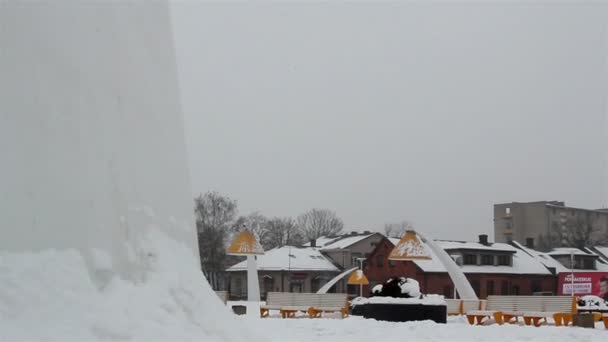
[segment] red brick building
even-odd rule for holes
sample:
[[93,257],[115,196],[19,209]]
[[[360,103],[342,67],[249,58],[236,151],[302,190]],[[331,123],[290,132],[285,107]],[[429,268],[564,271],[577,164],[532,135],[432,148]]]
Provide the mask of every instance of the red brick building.
[[[480,236],[480,242],[437,241],[443,249],[459,263],[472,286],[480,298],[485,298],[489,295],[530,295],[535,293],[548,292],[555,294],[557,281],[555,276],[539,261],[524,251],[508,244],[496,243],[488,243],[486,236]],[[441,294],[452,299],[454,295],[454,286],[444,267],[438,261],[436,256],[429,260],[403,261],[394,261],[388,260],[388,256],[398,240],[384,238],[377,245],[367,259],[364,268],[364,272],[370,282],[370,286],[364,287],[364,295],[370,294],[370,288],[394,276],[414,278],[419,282],[423,293]],[[349,287],[349,292],[355,293],[358,289]]]

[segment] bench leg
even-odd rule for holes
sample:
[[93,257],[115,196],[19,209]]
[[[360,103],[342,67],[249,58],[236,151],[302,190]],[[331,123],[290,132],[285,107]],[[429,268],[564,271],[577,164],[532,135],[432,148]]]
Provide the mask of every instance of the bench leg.
[[608,317],[603,317],[603,322],[606,329],[608,329]]
[[573,318],[571,314],[562,313],[563,325],[566,326],[572,323]]
[[540,325],[540,320],[543,318],[539,317],[533,317],[532,319],[532,323],[533,323],[535,327],[539,327]]
[[554,321],[556,326],[561,326],[563,323],[563,315],[560,313],[555,313],[553,316]]
[[602,320],[602,313],[597,312],[593,312],[594,320],[596,322],[601,322]]
[[264,318],[269,316],[269,309],[261,308],[260,307],[260,312],[261,318]]
[[[518,318],[517,316],[509,315],[505,314],[504,316],[503,314],[503,320],[505,323],[516,323],[518,322]],[[513,322],[513,318],[515,318],[515,321]]]
[[470,325],[474,325],[475,323],[475,316],[471,315],[466,315],[467,319],[467,321],[468,321]]
[[493,315],[494,318],[496,322],[500,325],[504,324],[505,320],[504,321],[504,316],[502,312],[495,312]]
[[533,318],[529,317],[524,316],[523,319],[526,326],[527,326],[531,325],[532,321],[532,319]]
[[349,313],[348,312],[348,308],[343,308],[340,310],[342,318],[348,317]]
[[321,311],[316,309],[312,307],[310,307],[307,312],[309,316],[309,318],[317,318],[321,317]]

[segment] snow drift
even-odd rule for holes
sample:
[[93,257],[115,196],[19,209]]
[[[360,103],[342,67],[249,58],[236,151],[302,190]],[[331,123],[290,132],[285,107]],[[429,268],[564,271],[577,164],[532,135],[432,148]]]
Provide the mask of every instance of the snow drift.
[[238,330],[230,326],[235,320],[210,289],[200,271],[182,122],[179,105],[176,69],[168,5],[163,2],[3,2],[0,7],[0,154],[2,161],[0,186],[0,341],[39,340],[77,341],[121,339],[140,340],[243,340]]

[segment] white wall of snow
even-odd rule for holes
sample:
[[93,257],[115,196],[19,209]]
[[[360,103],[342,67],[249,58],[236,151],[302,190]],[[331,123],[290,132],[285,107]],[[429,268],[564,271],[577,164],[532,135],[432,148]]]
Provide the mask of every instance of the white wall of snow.
[[233,319],[208,286],[200,270],[193,217],[193,203],[189,181],[169,10],[167,2],[89,2],[77,1],[33,2],[1,1],[0,9],[0,341],[36,340],[79,341],[118,339],[141,340],[219,340],[234,339]]
[[188,176],[182,120],[179,107],[175,59],[167,4],[158,1],[148,4],[61,2],[0,2],[0,155],[3,159],[0,174],[0,250],[19,251],[49,248],[99,248],[110,253],[115,268],[125,275],[131,274],[128,251],[123,242],[136,243],[140,234],[154,225],[163,229],[173,237],[185,242],[195,251],[191,193]]

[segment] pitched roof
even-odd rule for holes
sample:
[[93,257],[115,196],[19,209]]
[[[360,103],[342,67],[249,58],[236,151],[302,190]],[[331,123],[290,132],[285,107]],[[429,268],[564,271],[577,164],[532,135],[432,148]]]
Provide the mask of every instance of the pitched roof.
[[[283,270],[288,271],[330,271],[337,272],[340,270],[315,248],[302,248],[296,247],[284,246],[282,247],[273,249],[265,252],[265,254],[257,256],[257,262],[258,270],[271,271],[279,271]],[[227,269],[227,271],[245,271],[247,268],[247,261],[245,260]]]
[[[464,273],[512,274],[539,274],[548,275],[552,273],[541,263],[534,258],[523,251],[510,245],[502,243],[494,243],[490,246],[484,245],[474,242],[435,240],[444,250],[448,251],[458,249],[475,249],[485,251],[491,250],[503,252],[510,252],[513,256],[513,261],[512,266],[469,265],[462,265],[460,267]],[[412,260],[419,268],[425,272],[447,272],[432,249],[427,247],[431,255],[431,260]],[[395,244],[400,240],[390,238],[391,243]]]
[[321,250],[327,250],[342,249],[347,248],[373,235],[380,234],[376,232],[374,233],[365,234],[359,235],[344,235],[340,238],[328,244],[321,248]]
[[[574,250],[575,255],[588,256],[598,256],[596,253],[590,254],[576,248],[556,248],[551,252],[545,253],[532,249],[526,247],[517,242],[512,243],[533,257],[547,267],[554,268],[557,273],[566,273],[571,272],[570,268],[564,266],[560,262],[553,258],[553,256],[564,255],[570,255],[570,250]],[[574,269],[575,272],[608,272],[608,263],[600,259],[597,259],[596,264],[596,270],[582,269]]]
[[[329,243],[336,240],[340,238],[340,237],[333,236],[333,237],[322,236],[316,239],[316,246],[318,247],[322,247]],[[306,247],[310,247],[310,242],[308,242],[302,245],[302,246]]]
[[546,253],[549,255],[555,256],[562,255],[569,255],[573,254],[577,256],[594,256],[596,257],[599,256],[595,253],[590,251],[584,251],[578,248],[570,247],[558,247],[560,248],[555,248],[550,252]]
[[592,248],[600,254],[600,257],[603,257],[604,260],[608,261],[608,247],[604,246],[595,246]]
[[461,249],[493,251],[510,252],[514,252],[517,250],[512,246],[507,244],[501,243],[493,243],[486,245],[482,244],[478,242],[456,241],[442,240],[435,240],[440,244],[444,250],[452,250]]

